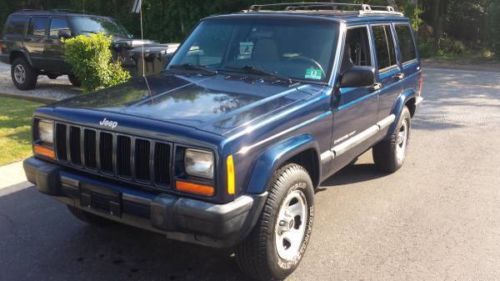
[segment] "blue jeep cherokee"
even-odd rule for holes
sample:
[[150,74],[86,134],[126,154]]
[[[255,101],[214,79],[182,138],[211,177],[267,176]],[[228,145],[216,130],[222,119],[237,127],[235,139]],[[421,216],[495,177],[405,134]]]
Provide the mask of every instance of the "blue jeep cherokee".
[[280,280],[292,273],[302,258],[310,238],[314,214],[314,194],[320,183],[373,147],[375,165],[384,172],[396,172],[403,164],[410,135],[411,119],[421,101],[422,73],[413,33],[408,19],[390,7],[323,3],[255,5],[245,12],[204,18],[180,47],[163,73],[145,78],[138,78],[126,84],[40,108],[34,113],[33,132],[33,148],[35,156],[23,162],[27,177],[41,192],[52,196],[67,205],[72,214],[86,222],[97,224],[115,221],[162,233],[168,238],[215,247],[235,247],[237,261],[244,272],[260,280]]

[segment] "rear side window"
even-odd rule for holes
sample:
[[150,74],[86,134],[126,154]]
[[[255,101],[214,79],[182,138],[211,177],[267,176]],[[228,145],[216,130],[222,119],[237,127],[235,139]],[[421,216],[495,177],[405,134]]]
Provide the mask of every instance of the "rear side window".
[[45,36],[47,32],[49,25],[49,18],[47,17],[33,17],[30,22],[27,35],[38,36]]
[[400,50],[402,58],[401,58],[403,62],[407,62],[416,59],[416,54],[415,43],[412,34],[411,29],[409,25],[404,25],[398,24],[400,25],[396,25],[396,31],[399,42]]
[[58,37],[61,31],[64,32],[71,33],[70,26],[69,28],[68,21],[64,18],[53,18],[51,22],[50,29],[50,37]]
[[384,69],[392,66],[397,64],[395,51],[393,37],[391,29],[389,25],[383,25],[381,26],[374,26],[373,31],[375,39],[375,45],[379,69]]
[[27,18],[26,16],[13,16],[9,17],[8,22],[5,29],[5,34],[13,35],[14,34],[20,34],[18,35],[24,34],[25,26],[26,26]]

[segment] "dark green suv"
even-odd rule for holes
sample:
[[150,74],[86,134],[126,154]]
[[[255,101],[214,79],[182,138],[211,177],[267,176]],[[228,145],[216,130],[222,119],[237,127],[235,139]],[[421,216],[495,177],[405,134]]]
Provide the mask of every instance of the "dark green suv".
[[35,88],[38,75],[46,75],[53,80],[62,75],[67,75],[73,85],[77,86],[81,84],[72,73],[70,65],[64,62],[63,55],[63,48],[61,39],[83,34],[97,33],[102,32],[112,36],[115,41],[123,41],[132,43],[132,37],[124,27],[111,18],[107,17],[74,13],[60,10],[43,11],[39,10],[21,10],[10,15],[6,21],[0,42],[0,61],[10,64],[13,83],[19,90],[29,90]]

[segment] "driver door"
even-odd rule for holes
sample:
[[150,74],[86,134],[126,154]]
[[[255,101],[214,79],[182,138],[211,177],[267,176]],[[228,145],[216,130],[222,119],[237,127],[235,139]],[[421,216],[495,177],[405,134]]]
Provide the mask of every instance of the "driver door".
[[71,30],[68,23],[67,19],[64,17],[52,17],[50,25],[49,34],[45,50],[45,56],[47,59],[47,70],[52,72],[65,73],[69,73],[71,70],[71,66],[64,61],[64,50],[62,40],[62,34],[71,34]]
[[[372,87],[360,87],[356,88],[340,88],[337,97],[338,101],[334,113],[334,125],[332,145],[334,148],[347,143],[352,142],[353,137],[363,132],[377,123],[378,107],[378,91]],[[344,47],[344,53],[340,73],[341,75],[347,71],[353,66],[374,66],[374,58],[370,46],[370,34],[367,26],[355,26],[347,29]],[[345,156],[346,159],[352,156]],[[352,157],[358,156],[354,154]]]

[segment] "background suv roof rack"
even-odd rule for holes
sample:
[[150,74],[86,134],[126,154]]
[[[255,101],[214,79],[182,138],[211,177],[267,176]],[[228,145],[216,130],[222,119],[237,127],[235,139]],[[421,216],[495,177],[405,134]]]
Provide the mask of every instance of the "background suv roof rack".
[[[403,13],[396,11],[393,6],[382,6],[363,4],[344,3],[326,2],[292,2],[288,3],[283,3],[261,4],[253,5],[246,11],[250,12],[271,11],[285,11],[308,10],[313,10],[322,11],[326,10],[331,11],[345,11],[341,8],[349,8],[353,11],[357,11],[361,15],[380,14],[403,15]],[[358,8],[358,10],[354,9]]]

